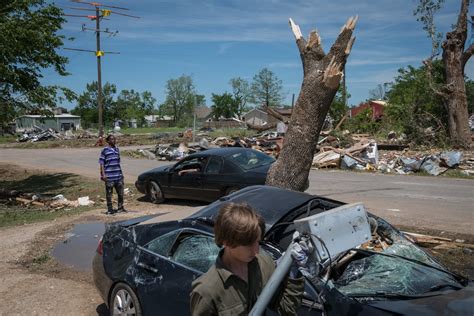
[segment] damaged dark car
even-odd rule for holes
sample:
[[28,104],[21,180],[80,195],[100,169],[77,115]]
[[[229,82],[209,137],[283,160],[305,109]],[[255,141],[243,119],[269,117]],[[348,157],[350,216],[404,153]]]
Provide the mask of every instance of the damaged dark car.
[[190,155],[173,165],[162,166],[145,172],[139,175],[135,185],[138,191],[146,195],[149,201],[159,203],[166,199],[184,199],[211,202],[221,197],[234,192],[242,188],[252,185],[265,184],[267,173],[271,165],[276,159],[253,149],[232,147],[234,148],[223,148],[211,149]]
[[[313,195],[265,186],[251,186],[222,198],[183,220],[160,223],[152,216],[108,224],[104,235],[99,244],[93,263],[94,281],[112,315],[185,315],[189,314],[189,297],[192,281],[208,270],[214,262],[219,250],[213,240],[213,219],[222,205],[227,202],[246,203],[254,207],[265,220],[267,228],[260,249],[269,253],[276,261],[290,243],[295,229],[293,221],[341,207],[344,203]],[[306,276],[304,298],[297,315],[472,315],[474,303],[474,285],[467,279],[449,271],[383,219],[368,213],[373,238],[366,243],[338,254],[320,263],[317,272]]]

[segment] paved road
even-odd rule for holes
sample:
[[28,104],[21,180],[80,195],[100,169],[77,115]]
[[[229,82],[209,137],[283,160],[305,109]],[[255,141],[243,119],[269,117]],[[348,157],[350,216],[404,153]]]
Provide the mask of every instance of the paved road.
[[[385,218],[396,225],[413,226],[469,234],[474,234],[474,180],[396,175],[386,175],[337,171],[320,171],[312,170],[310,174],[310,186],[307,192],[321,195],[348,202],[363,202],[374,213]],[[0,162],[13,163],[27,167],[53,171],[70,172],[90,177],[98,178],[98,161],[99,149],[95,148],[77,149],[9,149],[1,148],[0,153]],[[138,174],[148,169],[169,163],[142,159],[130,159],[122,157],[122,165],[127,182],[133,183]]]

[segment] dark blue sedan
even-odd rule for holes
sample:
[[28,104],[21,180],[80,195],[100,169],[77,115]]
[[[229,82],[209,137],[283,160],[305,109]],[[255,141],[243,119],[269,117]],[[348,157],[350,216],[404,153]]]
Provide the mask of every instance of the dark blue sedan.
[[265,184],[267,173],[275,159],[258,151],[246,148],[218,148],[204,151],[188,156],[175,164],[159,167],[140,174],[135,184],[138,191],[146,195],[149,200],[155,203],[161,203],[164,199],[175,198],[211,202],[247,186]]

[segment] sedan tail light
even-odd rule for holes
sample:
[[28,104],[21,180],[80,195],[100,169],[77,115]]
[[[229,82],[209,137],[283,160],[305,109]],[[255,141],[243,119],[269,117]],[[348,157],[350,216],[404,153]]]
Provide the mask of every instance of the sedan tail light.
[[97,249],[96,250],[98,254],[103,255],[103,237],[101,237],[98,243]]

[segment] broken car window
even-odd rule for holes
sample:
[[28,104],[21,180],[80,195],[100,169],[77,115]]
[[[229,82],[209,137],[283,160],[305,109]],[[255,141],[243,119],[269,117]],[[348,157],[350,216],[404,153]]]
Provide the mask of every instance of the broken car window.
[[213,236],[199,235],[191,235],[180,240],[178,245],[172,256],[172,259],[184,265],[204,273],[213,265],[220,249],[215,243]]
[[157,238],[149,242],[145,247],[146,248],[151,251],[160,255],[165,256],[167,257],[169,253],[170,248],[176,238],[177,235],[179,231],[172,231]]

